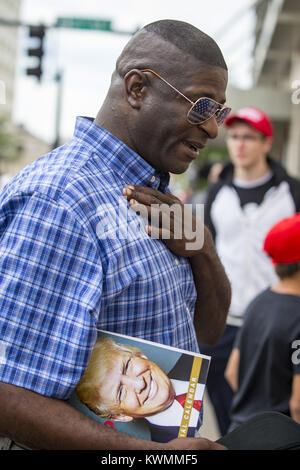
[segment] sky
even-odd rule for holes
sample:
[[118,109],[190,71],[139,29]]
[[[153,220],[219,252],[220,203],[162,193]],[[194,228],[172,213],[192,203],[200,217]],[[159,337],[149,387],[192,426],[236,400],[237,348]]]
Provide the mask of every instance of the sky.
[[35,135],[49,142],[53,141],[55,133],[56,100],[58,87],[54,79],[58,70],[62,71],[63,77],[61,93],[61,117],[60,134],[64,141],[72,137],[75,120],[77,115],[95,116],[105,98],[117,57],[130,38],[130,34],[148,23],[161,19],[175,19],[189,22],[213,37],[219,44],[229,67],[229,82],[241,88],[251,87],[251,52],[253,44],[254,14],[250,7],[254,0],[204,0],[152,0],[148,3],[137,0],[112,0],[108,1],[94,0],[22,0],[21,20],[27,24],[37,24],[42,23],[49,26],[54,25],[58,17],[100,18],[111,20],[114,31],[127,31],[129,35],[106,32],[54,28],[48,29],[45,44],[46,48],[43,77],[40,84],[36,79],[25,75],[25,70],[30,61],[25,52],[30,45],[27,28],[19,28],[19,45],[15,86],[15,104],[12,119],[18,124],[22,124]]

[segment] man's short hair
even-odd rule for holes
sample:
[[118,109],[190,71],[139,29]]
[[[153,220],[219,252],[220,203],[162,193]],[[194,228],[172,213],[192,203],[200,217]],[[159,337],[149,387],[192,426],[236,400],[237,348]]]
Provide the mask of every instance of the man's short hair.
[[[116,69],[119,75],[123,77],[132,68],[140,68],[159,67],[160,74],[164,65],[164,61],[162,58],[162,50],[158,51],[154,49],[152,43],[149,39],[147,33],[152,33],[175,46],[177,50],[183,53],[183,57],[188,54],[199,61],[206,65],[216,66],[227,70],[226,62],[218,45],[211,37],[197,28],[185,22],[174,20],[159,20],[145,26],[138,31],[125,46],[116,63]],[[173,56],[174,70],[179,68],[183,61],[178,57]]]
[[160,20],[146,25],[143,29],[156,34],[160,36],[167,41],[173,44],[182,51],[188,53],[206,64],[220,67],[227,70],[226,64],[220,49],[216,42],[208,35],[192,25],[188,23],[176,20]]

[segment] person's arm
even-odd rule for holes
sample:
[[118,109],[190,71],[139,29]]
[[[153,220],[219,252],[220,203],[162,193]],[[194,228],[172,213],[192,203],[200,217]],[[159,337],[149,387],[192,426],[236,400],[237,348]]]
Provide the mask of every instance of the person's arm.
[[293,376],[292,387],[292,391],[289,403],[290,410],[291,416],[294,420],[300,423],[300,374],[296,374]]
[[224,450],[224,447],[207,439],[197,438],[182,438],[173,440],[168,443],[158,443],[133,437],[127,434],[116,431],[97,422],[84,415],[64,401],[46,397],[26,389],[0,382],[0,435],[7,437],[20,445],[32,450],[140,450]]
[[[151,188],[131,185],[123,190],[123,195],[130,201],[132,209],[139,213],[144,213],[146,208],[150,222],[154,214],[160,222],[159,228],[148,226],[148,234],[161,239],[170,250],[177,255],[189,258],[193,274],[194,281],[197,293],[197,297],[194,315],[194,323],[198,341],[203,344],[212,344],[216,343],[224,331],[231,298],[231,290],[230,283],[216,251],[212,237],[208,229],[203,223],[190,213],[186,209],[179,199],[170,194],[165,194]],[[170,207],[176,206],[178,210],[170,212]]]
[[240,353],[238,348],[233,348],[226,367],[224,375],[227,381],[234,392],[236,392],[238,388],[238,371],[239,367]]

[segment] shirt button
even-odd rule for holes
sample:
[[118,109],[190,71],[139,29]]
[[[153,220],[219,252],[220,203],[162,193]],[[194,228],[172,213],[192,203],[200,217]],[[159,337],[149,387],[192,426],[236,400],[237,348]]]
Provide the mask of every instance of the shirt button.
[[188,307],[186,307],[186,311],[189,315],[190,312]]
[[154,177],[156,176],[152,176],[150,180],[151,183],[154,183],[156,178]]
[[175,263],[178,267],[179,263],[179,262],[177,258],[175,259]]

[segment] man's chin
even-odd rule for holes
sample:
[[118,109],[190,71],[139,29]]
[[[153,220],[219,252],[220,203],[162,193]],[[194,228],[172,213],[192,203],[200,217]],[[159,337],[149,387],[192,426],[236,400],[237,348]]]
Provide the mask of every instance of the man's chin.
[[161,168],[161,171],[173,174],[182,174],[186,172],[192,162],[192,159],[188,158],[184,153],[180,152],[181,153],[177,153],[173,154],[171,159],[167,159],[162,163],[164,163]]
[[167,400],[164,404],[156,408],[154,411],[146,413],[140,414],[131,415],[133,419],[142,418],[146,418],[152,416],[153,416],[164,411],[170,407],[173,404],[175,397],[176,396],[172,397]]
[[164,402],[156,411],[148,415],[149,416],[154,415],[158,413],[162,412],[169,408],[173,403],[175,399],[176,394],[173,388],[170,391],[168,398]]
[[174,164],[169,171],[170,173],[175,174],[181,174],[185,173],[188,169],[190,165],[191,161],[186,161],[182,160],[175,166]]

